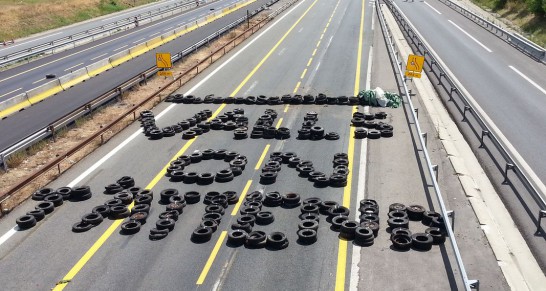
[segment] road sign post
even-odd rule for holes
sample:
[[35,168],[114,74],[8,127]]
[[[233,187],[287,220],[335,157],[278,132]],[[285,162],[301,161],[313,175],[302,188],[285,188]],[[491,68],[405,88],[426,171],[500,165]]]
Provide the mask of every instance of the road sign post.
[[172,67],[171,54],[169,53],[156,53],[156,65],[157,67],[162,69],[163,70],[158,71],[158,76],[169,77],[173,77],[173,73],[172,70],[165,70],[167,69],[171,69]]

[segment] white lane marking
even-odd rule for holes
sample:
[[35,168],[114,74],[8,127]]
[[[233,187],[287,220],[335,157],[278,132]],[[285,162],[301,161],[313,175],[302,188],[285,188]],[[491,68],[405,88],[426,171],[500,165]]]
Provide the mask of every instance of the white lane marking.
[[303,27],[299,29],[298,32],[299,33],[303,31]]
[[539,90],[544,94],[546,95],[546,90],[540,86],[531,79],[521,72],[514,67],[510,65],[509,66],[510,68],[527,81],[532,85]]
[[115,49],[112,51],[117,51],[122,49],[128,46],[129,45],[125,45],[123,46]]
[[36,81],[32,82],[32,84],[35,84],[42,81],[46,80],[46,78],[41,78],[43,79],[40,79]]
[[372,9],[372,15],[371,26],[371,30],[374,31],[375,25],[375,9]]
[[171,27],[169,27],[165,29],[164,30],[164,31],[168,31],[174,28],[172,25]]
[[139,43],[144,40],[145,40],[145,38],[141,38],[141,39],[134,41],[133,44],[135,44]]
[[443,13],[440,12],[435,8],[425,1],[424,0],[424,4],[425,4],[433,10],[440,15]]
[[318,70],[320,66],[321,62],[319,61],[317,64],[316,69],[315,67],[315,71],[319,71]]
[[281,49],[278,54],[279,56],[283,55],[286,50],[285,46],[284,48]]
[[[359,205],[361,200],[365,198],[365,191],[367,156],[367,139],[362,139],[360,151],[359,162],[358,179],[356,200],[354,204],[354,208],[355,213],[358,213]],[[352,252],[351,265],[349,288],[350,291],[358,291],[359,273],[360,269],[358,265],[360,263],[361,257],[360,250],[362,249],[353,246]],[[373,52],[373,47],[370,46],[365,87],[368,91],[371,86],[371,76]],[[369,113],[369,106],[364,106],[364,113]]]
[[327,44],[326,48],[328,48],[330,45],[333,39],[333,36],[331,36]]
[[63,71],[67,71],[79,66],[85,63],[82,63],[84,62],[77,64],[66,69]]
[[150,35],[150,37],[160,34],[162,32],[157,32],[155,33]]
[[248,89],[248,91],[247,89],[243,95],[244,96],[250,95],[248,94],[255,88],[258,83],[258,81],[254,81]]
[[63,32],[59,32],[57,33],[56,33],[48,35],[38,38],[26,41],[25,41],[21,43],[16,44],[7,46],[3,48],[0,48],[0,50],[9,48],[16,47],[22,45],[27,44],[34,41],[50,37],[56,35],[60,34]]
[[[307,0],[303,0],[280,18],[274,23],[253,39],[246,45],[218,67],[185,93],[185,95],[190,94],[206,82],[219,71],[247,49],[251,45],[290,14]],[[103,164],[107,160],[120,150],[140,134],[142,130],[139,129],[119,145],[115,147],[112,151],[108,153],[102,158],[66,186],[73,187],[79,183],[91,173]],[[17,232],[14,227],[13,229],[9,231],[0,238],[0,246]],[[174,107],[177,104],[171,104],[156,116],[156,120],[160,118]]]
[[93,58],[89,59],[91,60],[95,60],[103,56],[107,55],[107,53],[103,53],[105,54],[102,54]]
[[22,89],[23,88],[19,88],[17,89],[16,89],[7,93],[6,93],[2,95],[0,95],[0,97],[2,97],[10,94]]
[[462,32],[465,34],[474,41],[482,47],[487,51],[491,53],[493,51],[479,41],[471,35],[456,24],[453,21],[449,20],[448,21]]

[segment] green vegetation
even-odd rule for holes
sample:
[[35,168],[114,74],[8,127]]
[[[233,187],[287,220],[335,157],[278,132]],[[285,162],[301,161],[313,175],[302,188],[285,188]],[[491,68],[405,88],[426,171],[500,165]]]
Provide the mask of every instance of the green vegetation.
[[497,13],[502,17],[510,21],[524,32],[530,39],[543,47],[546,47],[546,0],[472,0],[473,2],[482,7],[489,9]]

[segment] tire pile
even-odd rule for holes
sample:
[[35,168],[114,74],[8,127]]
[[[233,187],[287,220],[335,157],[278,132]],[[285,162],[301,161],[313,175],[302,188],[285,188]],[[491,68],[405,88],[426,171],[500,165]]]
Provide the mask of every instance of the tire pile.
[[201,111],[197,113],[191,118],[181,121],[174,125],[165,127],[161,129],[156,125],[156,121],[153,112],[147,110],[140,113],[140,118],[139,118],[144,134],[152,140],[157,140],[166,137],[170,137],[175,135],[178,133],[182,133],[182,138],[188,140],[207,132],[211,130],[217,130],[234,131],[237,139],[241,131],[246,131],[248,124],[248,118],[244,114],[244,109],[237,108],[232,111],[226,112],[209,121],[207,121],[212,115],[211,111],[207,109]]
[[290,131],[288,128],[284,127],[275,128],[273,125],[278,115],[276,111],[272,109],[266,109],[263,115],[259,117],[252,129],[250,137],[253,139],[257,139],[261,138],[268,139],[274,139],[282,140],[290,138]]
[[34,210],[28,212],[24,215],[16,219],[16,223],[20,230],[27,229],[34,227],[38,221],[44,219],[46,215],[52,213],[54,209],[63,205],[65,200],[73,202],[83,201],[92,197],[92,193],[89,186],[78,186],[73,188],[67,187],[62,187],[55,190],[51,188],[43,188],[36,191],[32,194],[32,200],[39,201]]
[[289,104],[298,105],[302,104],[331,105],[365,105],[364,100],[354,96],[327,96],[321,93],[316,96],[310,95],[293,95],[287,94],[280,97],[278,96],[272,96],[268,97],[263,95],[243,97],[220,97],[212,95],[208,95],[202,98],[191,95],[184,96],[181,94],[177,94],[169,96],[164,101],[185,104],[199,104],[203,103],[208,104],[235,104],[258,105],[274,105]]
[[355,112],[351,121],[351,125],[355,127],[354,136],[355,139],[362,139],[366,138],[371,139],[378,139],[382,137],[388,138],[393,136],[393,126],[383,122],[375,120],[379,120],[386,119],[387,115],[385,112],[380,112],[373,114],[367,114],[359,112]]
[[200,225],[194,230],[191,236],[191,241],[195,243],[203,243],[208,242],[211,238],[213,233],[217,230],[223,216],[229,205],[234,205],[240,200],[235,191],[227,191],[222,193],[214,191],[206,193],[204,197],[203,202],[206,206]]
[[[191,184],[196,183],[199,185],[209,185],[216,181],[222,183],[228,182],[233,180],[235,176],[241,175],[247,164],[247,157],[236,152],[230,151],[223,149],[217,150],[207,149],[202,151],[197,151],[189,155],[183,155],[172,161],[166,171],[165,176],[170,178],[170,182],[182,182],[186,184]],[[203,160],[222,160],[229,163],[230,166],[215,173],[205,172],[207,173],[200,173],[188,171],[183,171],[189,166],[200,162]]]
[[[443,244],[445,241],[445,226],[443,218],[440,214],[433,211],[425,211],[425,208],[419,205],[410,205],[406,207],[404,204],[394,203],[389,206],[388,223],[391,234],[390,239],[392,243],[392,247],[397,250],[406,251],[411,248],[422,251],[427,251],[431,249],[433,245]],[[424,233],[412,233],[409,228],[409,221],[417,221],[428,227]]]
[[345,187],[347,184],[347,176],[349,173],[349,162],[347,154],[343,153],[335,153],[333,161],[333,172],[328,178],[325,173],[315,170],[313,166],[313,162],[308,160],[303,160],[294,153],[292,152],[274,152],[270,154],[270,159],[266,162],[262,168],[262,172],[260,175],[260,184],[265,185],[275,184],[278,173],[281,169],[281,165],[285,164],[290,168],[294,168],[299,172],[298,176],[304,178],[313,183],[315,187],[320,188],[329,187]]
[[320,140],[324,139],[329,140],[338,140],[340,137],[338,133],[334,132],[329,132],[325,134],[325,130],[321,126],[317,126],[316,123],[318,120],[318,113],[313,111],[307,112],[304,117],[304,121],[300,130],[298,130],[298,135],[297,140]]

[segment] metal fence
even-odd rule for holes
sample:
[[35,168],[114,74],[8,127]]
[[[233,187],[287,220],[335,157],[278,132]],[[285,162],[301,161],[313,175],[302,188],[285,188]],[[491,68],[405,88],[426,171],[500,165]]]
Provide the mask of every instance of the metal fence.
[[401,82],[405,101],[404,105],[408,107],[407,113],[411,114],[407,119],[415,130],[414,138],[417,137],[420,149],[424,157],[426,163],[424,166],[428,172],[435,193],[440,207],[440,211],[445,220],[446,229],[451,246],[454,253],[461,278],[465,290],[471,290],[473,287],[479,289],[479,280],[469,280],[462,259],[455,237],[452,224],[448,218],[452,216],[453,212],[447,210],[437,180],[435,172],[435,167],[432,163],[426,147],[425,136],[420,127],[416,111],[411,99],[411,95],[406,84],[406,79],[404,75],[403,61],[400,58],[399,50],[393,40],[392,34],[384,18],[383,13],[379,4],[379,0],[375,0],[377,13],[387,46],[395,67],[397,76]]

